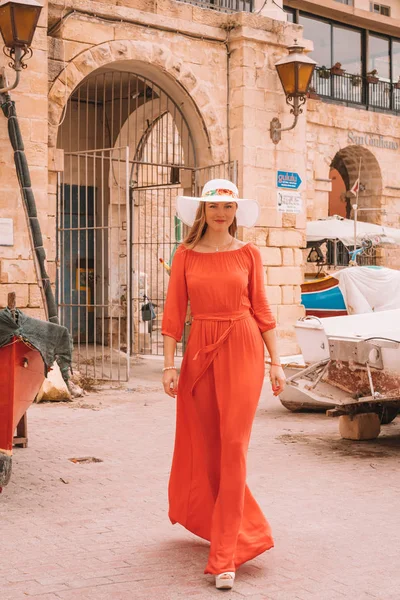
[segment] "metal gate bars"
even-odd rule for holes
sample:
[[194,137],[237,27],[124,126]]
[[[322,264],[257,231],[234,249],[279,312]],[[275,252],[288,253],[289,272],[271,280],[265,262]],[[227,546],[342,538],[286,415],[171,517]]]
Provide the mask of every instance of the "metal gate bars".
[[[181,194],[192,195],[199,195],[204,184],[207,180],[215,178],[226,178],[236,182],[237,176],[237,162],[231,162],[198,169],[186,167],[182,165],[154,165],[139,163],[132,163],[131,195],[132,199],[131,211],[132,219],[131,235],[132,245],[131,257],[132,271],[131,277],[132,303],[132,352],[136,354],[146,354],[161,355],[163,351],[163,342],[161,334],[161,325],[169,278],[169,271],[176,249],[183,240],[187,230],[176,214],[176,197]],[[154,318],[148,321],[143,320],[141,307],[149,302],[154,306]],[[190,327],[186,325],[182,341],[177,347],[177,355],[182,356]],[[189,310],[186,321],[189,322]]]
[[126,147],[65,153],[65,169],[59,180],[58,193],[58,301],[60,322],[68,328],[74,340],[74,365],[81,373],[94,379],[125,380],[129,379],[130,331],[130,308],[128,288],[130,268],[130,228],[126,225],[130,222],[129,185],[129,149]]
[[[199,194],[206,180],[213,178],[228,178],[236,182],[236,161],[199,169],[182,166],[129,160],[128,147],[65,153],[65,169],[59,181],[58,224],[58,301],[60,321],[70,330],[75,344],[74,363],[79,371],[95,379],[124,381],[129,378],[130,354],[146,354],[161,355],[163,350],[161,325],[169,278],[169,272],[175,251],[183,239],[186,228],[176,215],[176,195],[184,193]],[[183,354],[188,331],[186,327],[182,342],[178,344],[177,355]]]

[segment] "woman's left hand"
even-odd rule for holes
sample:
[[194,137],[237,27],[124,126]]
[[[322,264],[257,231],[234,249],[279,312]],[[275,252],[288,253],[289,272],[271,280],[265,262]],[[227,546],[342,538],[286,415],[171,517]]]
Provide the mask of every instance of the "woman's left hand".
[[273,365],[270,368],[270,378],[272,386],[273,396],[277,396],[282,393],[285,387],[286,383],[286,378],[282,367]]

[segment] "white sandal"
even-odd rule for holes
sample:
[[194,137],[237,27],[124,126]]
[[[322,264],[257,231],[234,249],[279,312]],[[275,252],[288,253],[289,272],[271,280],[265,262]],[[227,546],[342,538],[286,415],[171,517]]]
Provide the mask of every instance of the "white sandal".
[[219,589],[232,589],[234,584],[235,578],[235,572],[225,572],[218,574],[215,578],[216,588]]

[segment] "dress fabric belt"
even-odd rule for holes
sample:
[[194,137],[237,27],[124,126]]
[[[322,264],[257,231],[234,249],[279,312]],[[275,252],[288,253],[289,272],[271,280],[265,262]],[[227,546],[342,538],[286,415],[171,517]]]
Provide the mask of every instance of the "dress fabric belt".
[[229,336],[237,321],[252,317],[254,313],[251,308],[248,310],[235,316],[223,316],[201,315],[192,316],[193,321],[206,321],[225,322],[229,322],[229,326],[222,334],[215,343],[205,346],[196,352],[193,358],[195,362],[200,355],[208,355],[208,356],[200,372],[197,376],[191,388],[191,394],[193,395],[195,386],[214,360],[221,346]]

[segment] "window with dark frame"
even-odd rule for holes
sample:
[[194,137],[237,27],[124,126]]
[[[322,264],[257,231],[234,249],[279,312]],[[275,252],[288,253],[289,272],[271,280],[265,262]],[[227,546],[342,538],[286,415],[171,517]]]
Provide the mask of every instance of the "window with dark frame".
[[370,2],[370,11],[381,15],[384,16],[390,17],[391,13],[391,9],[389,6],[378,4],[379,3]]
[[285,7],[283,7],[284,12],[287,14],[287,22],[294,23],[296,22],[295,17],[295,10]]
[[302,25],[304,30],[304,38],[312,40],[314,44],[314,50],[310,55],[318,62],[310,88],[310,92],[331,101],[352,105],[357,104],[376,110],[384,110],[400,114],[400,39],[354,27],[320,16],[284,7],[288,15],[288,21]]
[[369,41],[368,66],[368,72],[374,71],[379,78],[385,81],[390,81],[391,70],[390,57],[390,40],[389,38],[373,34],[369,34]]
[[254,12],[254,7],[253,0],[178,0],[178,1],[193,5],[202,7],[221,12],[229,13],[244,12]]

